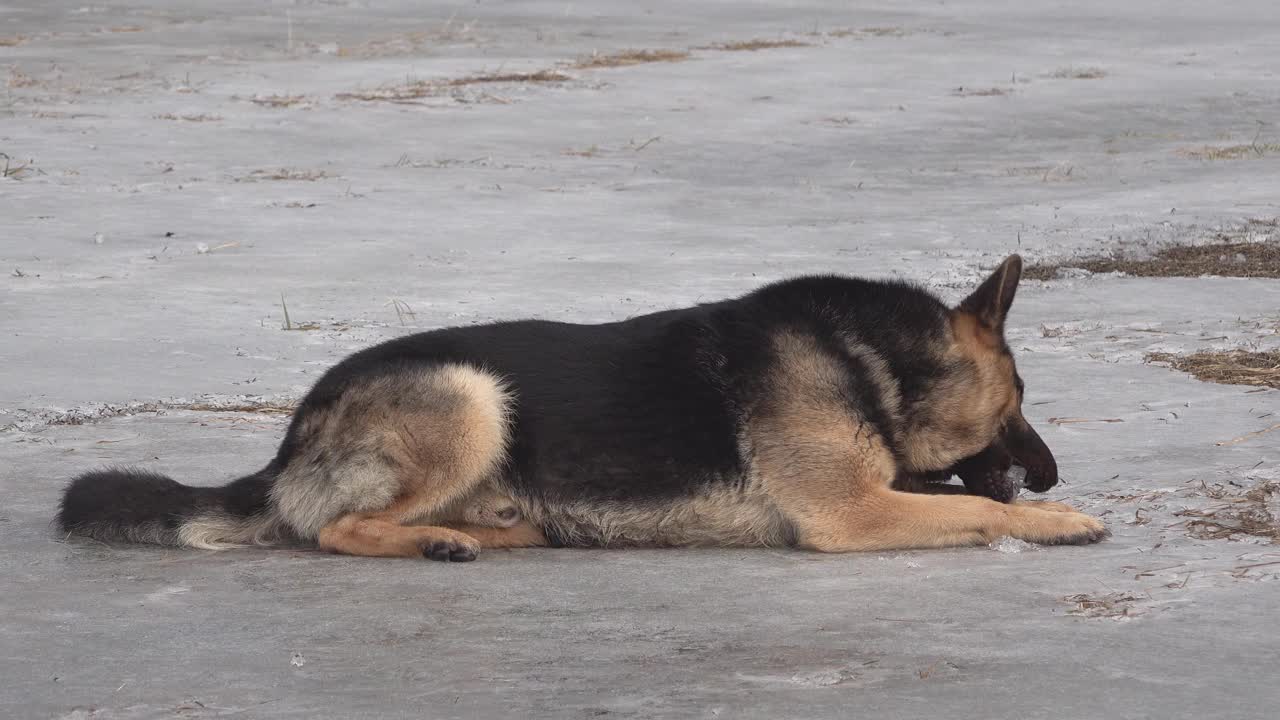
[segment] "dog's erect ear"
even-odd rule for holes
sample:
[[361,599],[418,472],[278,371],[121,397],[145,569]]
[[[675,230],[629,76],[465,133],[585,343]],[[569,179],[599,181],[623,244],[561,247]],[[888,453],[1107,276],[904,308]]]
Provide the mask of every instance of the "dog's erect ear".
[[1022,258],[1015,254],[1005,259],[981,285],[960,304],[959,309],[972,314],[984,325],[994,330],[1001,331],[1013,301],[1022,273]]

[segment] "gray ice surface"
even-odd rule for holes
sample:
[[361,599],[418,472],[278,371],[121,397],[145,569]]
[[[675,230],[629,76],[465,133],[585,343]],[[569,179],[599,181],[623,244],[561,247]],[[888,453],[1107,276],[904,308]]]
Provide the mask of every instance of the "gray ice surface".
[[[494,551],[467,565],[329,557],[303,549],[201,552],[63,542],[48,526],[60,487],[75,473],[104,464],[136,464],[209,485],[262,466],[284,429],[280,415],[183,409],[289,402],[347,352],[415,330],[521,316],[598,322],[730,295],[811,270],[911,277],[954,299],[1010,250],[1037,261],[1145,243],[1210,241],[1220,233],[1257,239],[1280,212],[1280,7],[1274,1],[730,2],[299,0],[13,1],[0,5],[0,150],[11,158],[0,188],[0,652],[0,718],[298,717],[1085,718],[1274,717],[1280,700],[1280,546],[1249,538],[1197,540],[1181,512],[1211,510],[1261,483],[1278,481],[1277,432],[1246,436],[1279,423],[1277,392],[1206,383],[1143,360],[1145,352],[1280,345],[1280,284],[1276,280],[1135,278],[1080,274],[1021,288],[1010,335],[1029,387],[1027,412],[1058,456],[1066,482],[1049,494],[1105,516],[1116,535],[1100,546],[1005,553],[991,548],[840,556],[770,551]],[[686,61],[584,70],[574,60],[631,49],[685,49],[759,38],[807,43],[752,52],[694,48]],[[398,102],[340,99],[414,83],[551,69],[569,76],[560,83],[470,83]],[[1203,160],[1200,150],[1237,145],[1258,147],[1238,159]],[[282,295],[295,327],[282,330]]]

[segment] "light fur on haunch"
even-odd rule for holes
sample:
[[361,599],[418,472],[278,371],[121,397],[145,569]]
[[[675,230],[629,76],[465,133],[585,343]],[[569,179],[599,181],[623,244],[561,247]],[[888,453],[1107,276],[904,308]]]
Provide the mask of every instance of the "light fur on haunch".
[[299,427],[299,455],[278,477],[271,491],[275,509],[294,533],[307,540],[318,537],[321,530],[346,514],[374,513],[395,504],[400,522],[427,520],[489,479],[503,461],[508,435],[510,397],[501,380],[488,372],[463,365],[446,365],[438,368],[378,376],[347,388],[332,407],[311,413]]

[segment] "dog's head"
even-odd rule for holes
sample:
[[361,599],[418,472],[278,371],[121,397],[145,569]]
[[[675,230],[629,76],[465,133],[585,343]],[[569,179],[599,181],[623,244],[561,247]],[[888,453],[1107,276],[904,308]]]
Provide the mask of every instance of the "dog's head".
[[972,293],[948,313],[945,347],[939,356],[935,379],[917,402],[904,447],[906,464],[913,470],[935,470],[947,468],[994,445],[1008,451],[1014,461],[1027,469],[1027,487],[1040,493],[1057,483],[1057,465],[1052,453],[1021,413],[1024,386],[1004,336],[1005,321],[1011,307],[1022,272],[1022,258],[1012,254]]

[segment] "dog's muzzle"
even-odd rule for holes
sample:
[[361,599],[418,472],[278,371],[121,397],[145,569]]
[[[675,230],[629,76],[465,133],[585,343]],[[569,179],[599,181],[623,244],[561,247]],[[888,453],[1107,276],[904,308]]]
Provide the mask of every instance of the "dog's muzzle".
[[1058,473],[1056,461],[1051,451],[1038,434],[1020,414],[1006,425],[999,438],[1000,442],[1012,457],[1015,463],[1026,470],[1024,485],[1033,492],[1044,493],[1058,483]]

